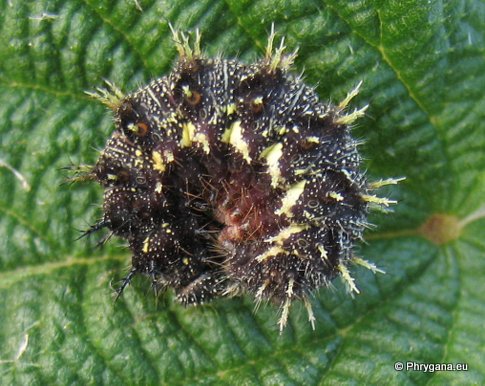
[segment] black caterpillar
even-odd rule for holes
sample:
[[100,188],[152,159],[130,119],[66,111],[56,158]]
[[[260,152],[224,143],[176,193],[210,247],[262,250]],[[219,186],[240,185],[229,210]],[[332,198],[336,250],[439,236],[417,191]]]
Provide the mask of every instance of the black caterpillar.
[[116,128],[96,163],[81,179],[93,179],[104,187],[104,217],[85,234],[105,227],[128,241],[132,254],[132,268],[119,289],[120,295],[135,274],[149,275],[156,290],[173,288],[179,301],[184,304],[201,304],[215,297],[250,293],[257,301],[270,300],[281,306],[280,331],[286,326],[290,305],[295,298],[303,300],[313,327],[315,320],[308,297],[313,290],[327,286],[338,274],[344,279],[350,291],[358,292],[347,267],[351,261],[378,272],[374,265],[352,255],[353,242],[361,239],[370,205],[387,206],[394,201],[377,197],[371,192],[381,186],[398,182],[395,178],[369,184],[360,169],[360,157],[349,125],[364,114],[366,107],[350,113],[344,111],[350,101],[358,92],[358,86],[337,106],[320,103],[314,91],[288,72],[296,53],[284,55],[284,41],[274,50],[274,32],[270,36],[265,57],[255,64],[243,64],[236,60],[208,59],[201,54],[199,33],[191,46],[187,35],[173,32],[180,58],[172,73],[126,96],[113,85],[93,95],[114,110]]

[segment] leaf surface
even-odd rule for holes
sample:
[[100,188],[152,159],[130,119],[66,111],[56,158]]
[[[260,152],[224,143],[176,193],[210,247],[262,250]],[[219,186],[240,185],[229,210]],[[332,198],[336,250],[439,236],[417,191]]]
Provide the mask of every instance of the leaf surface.
[[[0,374],[3,384],[334,384],[348,383],[397,384],[485,384],[483,319],[485,315],[485,246],[483,231],[485,224],[485,5],[479,1],[311,1],[147,1],[42,0],[34,2],[5,1],[0,4],[0,253]],[[63,167],[94,162],[113,128],[110,112],[83,92],[100,86],[107,78],[128,92],[169,71],[176,58],[167,20],[182,30],[201,28],[206,54],[253,60],[263,53],[272,21],[291,49],[300,48],[294,71],[305,71],[306,82],[315,85],[322,100],[340,101],[361,79],[365,82],[353,106],[371,105],[355,129],[356,136],[366,140],[363,150],[370,179],[406,176],[406,181],[382,193],[400,201],[392,215],[373,214],[371,220],[378,226],[367,233],[368,242],[358,252],[387,272],[376,276],[356,267],[352,270],[362,294],[351,299],[338,279],[333,289],[321,290],[313,301],[318,324],[312,332],[301,304],[293,307],[289,326],[280,337],[276,325],[278,310],[269,305],[254,313],[251,299],[223,299],[202,307],[184,309],[172,301],[172,293],[155,299],[146,280],[139,278],[117,303],[113,302],[113,287],[126,272],[131,258],[122,242],[111,242],[101,250],[94,248],[95,240],[73,241],[100,215],[101,189],[93,185],[65,186]],[[394,362],[467,363],[469,371],[394,371]]]

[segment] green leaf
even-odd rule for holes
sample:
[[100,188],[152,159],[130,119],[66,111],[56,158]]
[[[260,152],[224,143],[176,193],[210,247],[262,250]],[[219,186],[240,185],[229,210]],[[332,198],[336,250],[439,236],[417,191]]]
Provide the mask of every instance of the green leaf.
[[[477,0],[423,1],[270,1],[131,1],[58,0],[6,1],[0,4],[0,315],[0,378],[3,384],[342,384],[484,384],[485,246],[483,235],[485,211],[485,4]],[[295,71],[305,70],[306,82],[316,85],[322,100],[338,101],[362,79],[362,93],[352,102],[354,107],[371,106],[354,131],[367,141],[363,149],[370,178],[407,176],[406,181],[383,193],[400,201],[392,215],[374,214],[371,219],[378,227],[368,233],[360,254],[388,272],[376,276],[362,269],[353,269],[361,294],[352,299],[337,279],[334,289],[321,290],[314,301],[317,320],[316,331],[312,331],[300,304],[292,309],[289,326],[280,337],[276,326],[278,310],[270,305],[254,313],[251,299],[223,299],[206,306],[184,309],[172,301],[171,292],[157,299],[150,293],[148,280],[138,277],[120,301],[114,303],[112,285],[128,271],[130,256],[122,242],[111,242],[102,249],[95,249],[92,240],[73,241],[100,215],[101,189],[93,185],[63,185],[63,167],[93,162],[113,128],[109,111],[85,95],[108,79],[128,91],[168,72],[176,57],[167,22],[182,30],[201,28],[205,50],[211,55],[237,56],[249,61],[262,54],[272,21],[291,49],[300,47]],[[427,363],[466,363],[469,371],[394,371],[395,361]]]

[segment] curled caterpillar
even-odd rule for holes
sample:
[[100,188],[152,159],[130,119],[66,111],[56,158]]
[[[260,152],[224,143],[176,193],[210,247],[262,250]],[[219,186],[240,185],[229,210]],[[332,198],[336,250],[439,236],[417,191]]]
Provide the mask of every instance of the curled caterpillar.
[[358,92],[359,84],[338,106],[319,102],[317,94],[289,71],[297,53],[285,54],[284,39],[278,47],[274,47],[274,30],[270,36],[265,56],[253,65],[231,60],[206,58],[201,52],[198,32],[191,45],[189,36],[173,31],[180,59],[171,73],[126,96],[113,85],[91,94],[111,108],[114,113],[116,127],[96,163],[81,179],[93,179],[104,187],[103,218],[86,233],[106,227],[129,243],[132,254],[132,267],[119,290],[120,295],[135,274],[149,275],[156,290],[172,288],[182,304],[200,304],[217,297],[250,294],[258,304],[265,299],[280,305],[279,329],[285,328],[291,303],[297,299],[304,301],[312,327],[315,321],[308,295],[317,289],[326,286],[337,276],[342,276],[350,291],[358,292],[347,267],[351,261],[378,272],[374,265],[353,255],[353,244],[362,238],[370,205],[387,206],[394,201],[378,197],[372,192],[383,185],[397,183],[397,178],[369,183],[360,169],[359,142],[352,138],[350,125],[365,112],[366,107],[350,112],[345,108]]

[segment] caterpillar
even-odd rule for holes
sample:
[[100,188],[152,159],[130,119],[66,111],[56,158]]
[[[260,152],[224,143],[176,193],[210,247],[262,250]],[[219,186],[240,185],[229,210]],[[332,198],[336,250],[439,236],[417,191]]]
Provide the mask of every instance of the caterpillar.
[[185,305],[204,303],[214,298],[247,294],[254,298],[257,306],[265,299],[280,306],[279,331],[286,327],[291,303],[296,300],[303,301],[314,329],[315,319],[309,297],[317,289],[328,286],[336,276],[342,277],[350,292],[359,292],[349,271],[349,263],[356,263],[376,272],[382,272],[373,264],[354,255],[354,244],[363,238],[363,231],[368,226],[367,215],[372,206],[387,207],[396,201],[378,197],[374,192],[382,186],[397,183],[400,179],[391,179],[369,182],[362,170],[357,140],[351,136],[351,125],[365,113],[367,106],[348,112],[349,102],[358,94],[360,83],[337,105],[322,103],[313,89],[290,71],[297,52],[287,54],[284,39],[275,47],[275,34],[272,28],[264,57],[252,64],[220,58],[208,58],[201,52],[199,31],[194,36],[172,31],[179,58],[171,73],[125,96],[113,83],[90,94],[113,111],[115,127],[95,165],[84,169],[82,180],[94,180],[104,188],[103,216],[86,234],[105,228],[127,241],[132,254],[132,267],[117,291],[120,295],[136,274],[148,275],[156,291],[172,288],[178,301]]

